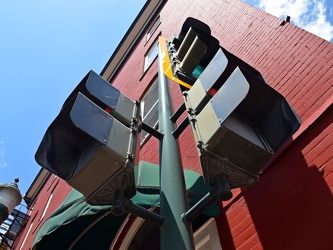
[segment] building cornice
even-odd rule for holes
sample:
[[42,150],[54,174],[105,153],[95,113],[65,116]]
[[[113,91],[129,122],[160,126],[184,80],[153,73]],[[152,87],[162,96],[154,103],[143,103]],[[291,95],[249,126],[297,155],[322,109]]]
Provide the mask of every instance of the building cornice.
[[44,185],[48,178],[51,174],[49,171],[43,168],[41,168],[41,169],[38,173],[33,182],[30,186],[23,198],[28,207],[29,207]]
[[136,46],[142,36],[146,31],[151,22],[159,12],[161,8],[167,0],[148,0],[132,24],[119,44],[112,55],[103,69],[100,74],[103,78],[110,82],[112,81],[115,76],[121,68],[123,64]]

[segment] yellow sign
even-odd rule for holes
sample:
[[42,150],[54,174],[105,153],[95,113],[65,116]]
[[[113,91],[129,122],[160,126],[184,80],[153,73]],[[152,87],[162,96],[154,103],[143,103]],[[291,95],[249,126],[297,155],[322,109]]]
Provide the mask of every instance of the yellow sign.
[[3,244],[1,246],[0,250],[7,250],[7,245],[4,241]]
[[172,80],[185,87],[189,89],[192,87],[192,86],[173,75],[172,65],[171,64],[167,47],[167,39],[161,36],[160,35],[159,40],[160,56],[162,57],[163,69],[166,76]]

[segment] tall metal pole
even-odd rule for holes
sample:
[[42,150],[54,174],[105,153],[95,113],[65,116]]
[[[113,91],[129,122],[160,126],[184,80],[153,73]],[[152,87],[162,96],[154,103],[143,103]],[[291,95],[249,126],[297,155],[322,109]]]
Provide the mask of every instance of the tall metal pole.
[[161,250],[175,250],[182,249],[190,250],[194,248],[192,228],[189,222],[182,218],[182,216],[188,209],[184,176],[180,155],[179,146],[177,140],[172,134],[175,128],[174,124],[170,119],[173,113],[168,78],[164,75],[161,52],[159,50],[158,63],[158,74],[159,110],[159,127],[160,133],[164,135],[160,141],[160,195],[160,214],[166,218],[161,228]]

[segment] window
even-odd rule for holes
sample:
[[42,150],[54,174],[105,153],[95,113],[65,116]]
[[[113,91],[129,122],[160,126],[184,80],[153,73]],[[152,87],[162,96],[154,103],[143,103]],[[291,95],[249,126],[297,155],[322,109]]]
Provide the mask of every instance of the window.
[[214,218],[211,218],[203,225],[197,230],[194,233],[194,237],[195,249],[198,250],[222,250],[221,246],[217,229],[216,223]]
[[34,221],[36,217],[35,216],[32,220],[32,221],[27,232],[28,233],[26,233],[20,248],[18,249],[21,250],[22,250],[25,244],[27,239],[30,234],[32,228],[34,224]]
[[158,17],[157,19],[149,30],[147,34],[147,41],[150,39],[156,30],[160,23],[160,18]]
[[[153,128],[157,125],[158,119],[158,88],[157,79],[156,79],[147,92],[141,101],[141,109],[142,121],[146,124]],[[142,141],[149,135],[146,131],[142,131],[141,135]]]
[[[126,222],[125,227],[129,226],[129,230],[124,230],[120,233],[123,237],[120,241],[118,236],[118,239],[112,243],[110,249],[114,249],[116,245],[119,245],[117,249],[121,250],[136,249],[160,249],[160,231],[158,226],[147,220],[132,215],[128,215]],[[203,222],[202,218],[196,218],[200,221],[194,222],[200,227],[196,230],[194,229],[194,242],[196,250],[222,250],[222,249],[214,217],[207,220],[209,221]],[[155,207],[150,209],[150,210],[155,212],[159,214],[159,207]]]
[[145,57],[144,70],[145,72],[148,69],[153,62],[154,60],[158,55],[158,41],[157,39],[149,50]]
[[43,219],[47,211],[51,201],[53,197],[54,190],[53,190],[48,199],[46,206],[45,206],[42,214],[40,218],[40,220],[44,220]]

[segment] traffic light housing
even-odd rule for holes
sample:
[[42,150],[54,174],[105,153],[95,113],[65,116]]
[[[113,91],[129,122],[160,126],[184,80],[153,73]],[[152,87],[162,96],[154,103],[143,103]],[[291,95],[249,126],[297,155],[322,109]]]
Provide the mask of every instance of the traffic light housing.
[[131,100],[121,93],[117,89],[91,70],[83,79],[66,100],[59,114],[51,124],[45,134],[36,153],[35,158],[38,164],[61,178],[84,195],[88,203],[95,205],[105,205],[112,204],[115,191],[121,191],[126,198],[131,198],[135,193],[134,172],[133,168],[137,161],[139,137],[138,128],[140,124],[140,114],[139,103]]
[[184,93],[185,101],[194,136],[198,144],[201,163],[205,180],[208,184],[214,184],[214,179],[220,174],[226,175],[231,188],[251,185],[259,181],[259,172],[272,156],[292,135],[300,126],[300,119],[282,95],[269,86],[259,72],[222,48],[217,53],[189,91]]
[[193,18],[187,18],[183,25],[180,33],[177,37],[173,37],[170,41],[161,36],[159,39],[163,64],[164,72],[170,79],[180,84],[182,90],[190,89],[196,80],[208,64],[219,48],[219,42],[215,37],[211,36],[211,32],[209,26],[198,20]]

